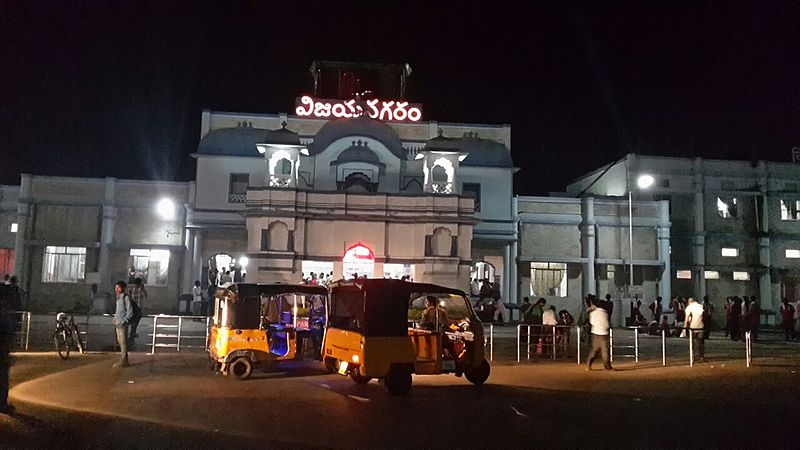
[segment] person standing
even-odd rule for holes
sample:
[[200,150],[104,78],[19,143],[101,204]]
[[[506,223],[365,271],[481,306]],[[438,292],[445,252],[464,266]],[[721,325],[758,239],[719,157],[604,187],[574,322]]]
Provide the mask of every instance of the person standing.
[[493,317],[493,321],[497,321],[498,316],[503,320],[502,325],[508,325],[510,320],[510,316],[509,311],[505,306],[501,298],[498,297],[494,302],[495,310]]
[[230,274],[230,270],[226,270],[224,274],[221,276],[220,281],[220,286],[224,286],[233,282],[232,278]]
[[730,336],[731,340],[736,341],[740,338],[740,321],[742,310],[742,300],[736,295],[732,300],[730,308],[729,321],[729,328]]
[[552,305],[543,312],[542,319],[543,353],[547,354],[551,352],[555,352],[555,339],[554,341],[556,327],[558,323],[555,306]]
[[130,298],[125,291],[127,284],[123,281],[119,281],[115,284],[116,302],[115,313],[113,323],[115,325],[116,335],[120,348],[120,360],[114,363],[112,367],[129,367],[128,356],[128,330],[130,322],[133,316],[133,310]]
[[600,301],[593,296],[589,296],[587,312],[591,329],[591,342],[592,346],[587,361],[587,371],[591,371],[593,362],[599,357],[602,361],[603,365],[606,370],[614,370],[611,364],[610,357],[610,340],[609,331],[610,327],[609,312],[603,307],[607,302]]
[[747,320],[748,326],[751,331],[751,336],[753,341],[757,340],[759,335],[760,323],[761,310],[758,302],[756,296],[752,296],[750,300],[750,306],[747,312]]
[[685,322],[685,328],[690,339],[695,339],[696,343],[694,347],[700,359],[700,361],[705,362],[704,350],[704,310],[702,305],[696,302],[693,297],[688,297],[687,306],[685,310],[686,317]]
[[9,378],[11,363],[10,353],[14,345],[15,340],[16,314],[21,307],[21,300],[18,289],[15,289],[13,285],[4,284],[0,286],[0,414],[11,414],[15,409],[8,401]]
[[203,304],[203,296],[202,298],[203,291],[199,280],[195,280],[194,285],[192,289],[192,294],[193,298],[192,303],[192,314],[197,316],[201,315],[201,311],[204,311]]
[[129,343],[131,347],[135,344],[135,339],[138,338],[137,329],[142,316],[142,310],[144,302],[148,295],[143,282],[142,278],[136,278],[127,293],[130,299],[133,312],[133,316],[130,320],[129,329]]
[[787,298],[785,296],[779,308],[779,312],[781,319],[782,326],[785,336],[785,341],[791,341],[795,339],[795,326],[794,322],[795,310],[794,306],[789,303]]

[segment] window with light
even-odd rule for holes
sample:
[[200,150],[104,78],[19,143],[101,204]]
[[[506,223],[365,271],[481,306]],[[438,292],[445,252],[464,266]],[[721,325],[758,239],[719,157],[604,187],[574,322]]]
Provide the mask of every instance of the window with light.
[[566,263],[549,263],[531,262],[531,271],[530,295],[538,296],[567,297],[567,267]]
[[47,283],[76,283],[85,279],[86,247],[80,247],[52,246],[47,246],[45,250],[42,274],[42,282]]
[[141,278],[143,283],[150,286],[166,286],[168,275],[170,254],[170,250],[154,249],[131,249],[129,259],[129,276],[133,278]]

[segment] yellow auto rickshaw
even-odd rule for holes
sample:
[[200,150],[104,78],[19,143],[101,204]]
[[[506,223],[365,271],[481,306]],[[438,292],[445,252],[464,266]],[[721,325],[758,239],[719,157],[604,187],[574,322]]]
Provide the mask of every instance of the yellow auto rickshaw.
[[310,353],[310,357],[318,360],[324,331],[328,293],[326,287],[302,285],[238,283],[216,290],[213,321],[207,344],[210,367],[240,380],[250,377],[254,368],[271,363],[302,358]]
[[350,377],[357,383],[364,384],[374,378],[382,380],[391,395],[406,395],[410,390],[413,374],[435,374],[452,373],[459,377],[463,375],[471,382],[477,385],[484,383],[490,374],[490,366],[484,355],[483,328],[464,292],[440,286],[387,279],[370,279],[354,281],[339,281],[330,286],[330,307],[323,347],[323,362],[328,369]]

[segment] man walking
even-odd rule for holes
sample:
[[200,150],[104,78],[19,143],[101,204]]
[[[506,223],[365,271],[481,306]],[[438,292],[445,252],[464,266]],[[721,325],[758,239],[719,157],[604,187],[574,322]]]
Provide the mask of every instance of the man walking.
[[704,310],[702,305],[696,302],[693,297],[689,297],[687,306],[685,310],[686,317],[685,326],[690,339],[694,339],[696,343],[695,348],[701,362],[705,362],[704,351]]
[[11,363],[10,354],[15,341],[14,334],[16,323],[16,312],[21,307],[21,303],[18,289],[14,289],[11,285],[0,285],[0,414],[10,414],[14,412],[14,407],[8,403],[9,375]]
[[127,347],[129,323],[133,317],[133,310],[129,296],[125,293],[126,285],[125,281],[119,281],[115,284],[116,302],[116,307],[113,322],[115,326],[116,335],[120,348],[120,360],[111,367],[125,367],[129,366],[128,357],[128,349]]
[[616,370],[611,366],[610,355],[610,341],[609,332],[610,326],[608,310],[603,307],[606,302],[599,301],[596,297],[590,295],[588,299],[588,306],[587,310],[591,332],[590,331],[592,347],[587,362],[587,371],[591,371],[593,362],[600,357],[606,370]]

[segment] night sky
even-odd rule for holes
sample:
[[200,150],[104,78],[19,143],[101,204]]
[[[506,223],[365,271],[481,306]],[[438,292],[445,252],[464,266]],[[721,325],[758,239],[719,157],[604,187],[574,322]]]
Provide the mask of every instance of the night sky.
[[47,175],[180,180],[194,179],[194,162],[188,155],[197,149],[201,109],[264,113],[293,112],[295,97],[312,89],[308,67],[314,59],[410,63],[414,71],[409,80],[408,98],[424,105],[424,121],[512,124],[512,158],[521,169],[515,179],[517,194],[542,194],[562,189],[569,180],[627,153],[789,161],[792,146],[800,146],[800,2],[687,2],[669,1],[528,3],[512,6],[493,1],[397,3],[373,2],[126,2],[0,1],[0,147],[2,184],[18,184],[20,172]]

